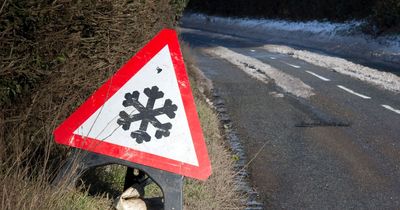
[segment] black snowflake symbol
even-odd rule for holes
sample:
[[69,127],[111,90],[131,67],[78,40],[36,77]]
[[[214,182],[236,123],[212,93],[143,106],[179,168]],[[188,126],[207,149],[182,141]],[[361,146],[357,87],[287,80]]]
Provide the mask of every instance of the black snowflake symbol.
[[171,134],[169,130],[173,127],[171,123],[165,123],[163,124],[155,117],[164,114],[171,119],[175,118],[175,111],[177,110],[177,106],[169,99],[166,99],[163,107],[154,109],[154,105],[156,100],[162,98],[164,94],[156,85],[151,88],[145,88],[143,92],[148,98],[146,106],[143,106],[138,100],[140,94],[137,90],[132,93],[125,93],[125,99],[122,104],[125,107],[133,106],[139,113],[132,115],[130,115],[124,111],[119,112],[120,117],[117,121],[118,124],[122,126],[123,130],[129,130],[132,122],[141,121],[140,127],[138,130],[131,132],[131,137],[136,140],[136,142],[140,144],[144,142],[142,141],[148,142],[151,140],[151,136],[147,133],[147,129],[149,122],[157,129],[155,135],[156,138],[159,139],[163,137],[167,137]]

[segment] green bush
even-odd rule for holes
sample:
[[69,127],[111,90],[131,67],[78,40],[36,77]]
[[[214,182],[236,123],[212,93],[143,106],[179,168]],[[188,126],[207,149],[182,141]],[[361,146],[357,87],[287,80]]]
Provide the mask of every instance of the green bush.
[[170,4],[175,12],[176,13],[175,16],[175,20],[177,20],[181,17],[186,6],[189,0],[170,0]]
[[[54,129],[96,89],[149,40],[164,27],[172,28],[176,23],[176,17],[183,11],[184,2],[180,0],[104,0],[100,1],[92,0],[9,0],[0,2],[0,185],[4,186],[0,191],[0,209],[106,209],[93,204],[93,199],[88,198],[87,193],[55,191],[49,183],[69,151],[66,147],[55,144],[52,133]],[[103,207],[103,202],[99,200],[99,205]],[[76,208],[70,203],[78,203]],[[45,197],[42,192],[48,192]],[[107,198],[105,206],[109,204]]]
[[388,31],[394,31],[399,32],[400,16],[400,0],[326,0],[322,1],[318,0],[304,0],[300,1],[294,0],[251,0],[247,1],[239,0],[215,0],[211,1],[195,0],[190,0],[188,6],[188,10],[194,12],[199,12],[211,15],[218,15],[223,16],[283,19],[300,21],[309,20],[326,20],[339,22],[357,19],[366,19],[368,22],[365,32],[376,34]]
[[251,0],[247,1],[239,0],[216,0],[212,1],[190,0],[187,8],[192,11],[201,12],[214,15],[218,15],[244,17],[276,18],[302,20],[321,19],[326,19],[338,21],[343,21],[356,18],[365,18],[371,14],[373,5],[376,0],[354,0],[350,1],[346,0],[327,0],[323,1],[317,0],[305,0],[301,1],[293,0]]
[[380,34],[384,32],[400,32],[400,0],[381,0],[376,3],[376,4],[373,11],[373,14],[370,19],[370,25],[376,29],[375,33]]

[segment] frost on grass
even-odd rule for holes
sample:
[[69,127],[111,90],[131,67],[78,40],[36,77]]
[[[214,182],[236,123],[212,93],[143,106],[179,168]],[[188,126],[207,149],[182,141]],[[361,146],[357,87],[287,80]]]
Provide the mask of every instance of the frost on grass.
[[359,26],[364,22],[358,21],[354,21],[343,23],[336,23],[324,21],[290,21],[275,19],[259,19],[239,18],[223,17],[213,16],[209,16],[197,13],[193,13],[186,16],[185,18],[189,18],[195,20],[210,21],[226,25],[235,25],[247,27],[255,27],[263,29],[270,29],[292,31],[306,31],[314,33],[322,33],[328,35],[333,35],[338,32],[347,31],[355,27]]
[[120,117],[116,122],[123,127],[121,128],[126,131],[130,129],[131,123],[138,121],[141,121],[139,129],[131,132],[131,137],[136,140],[136,142],[140,144],[144,142],[142,141],[148,142],[151,140],[151,136],[147,133],[147,129],[150,122],[157,130],[154,136],[158,139],[169,136],[172,125],[171,123],[162,123],[155,117],[161,115],[166,115],[171,119],[175,118],[175,111],[177,110],[177,106],[169,99],[166,99],[163,107],[154,109],[154,105],[157,99],[163,98],[164,94],[157,86],[153,86],[151,89],[149,88],[144,89],[144,93],[148,98],[146,106],[143,105],[138,101],[140,93],[137,90],[132,93],[125,93],[125,99],[123,102],[123,106],[126,107],[132,106],[140,113],[132,115],[122,110],[119,115]]
[[319,54],[303,50],[297,50],[286,46],[278,45],[266,45],[262,48],[270,52],[277,53],[286,54],[291,56],[297,59],[300,59],[313,64],[324,68],[331,69],[338,72],[361,80],[385,89],[398,93],[400,92],[400,77],[397,76],[391,73],[381,71],[348,61],[348,60],[342,58]]
[[276,69],[269,65],[264,63],[257,59],[246,56],[235,52],[223,47],[216,47],[214,48],[205,49],[204,51],[210,55],[219,57],[226,60],[236,66],[243,71],[253,77],[263,82],[267,82],[272,79],[275,83],[278,86],[287,92],[292,94],[298,97],[307,98],[314,95],[312,88],[303,82],[301,80]]
[[338,23],[322,21],[315,21],[299,22],[269,19],[255,19],[233,18],[210,16],[199,14],[189,14],[184,16],[181,22],[191,28],[198,28],[221,33],[234,35],[242,37],[254,38],[272,43],[286,43],[299,46],[307,47],[311,47],[315,49],[343,54],[350,56],[376,60],[386,62],[396,65],[400,63],[400,35],[390,35],[377,37],[373,37],[362,33],[360,26],[365,23],[361,21],[353,21],[342,23]]

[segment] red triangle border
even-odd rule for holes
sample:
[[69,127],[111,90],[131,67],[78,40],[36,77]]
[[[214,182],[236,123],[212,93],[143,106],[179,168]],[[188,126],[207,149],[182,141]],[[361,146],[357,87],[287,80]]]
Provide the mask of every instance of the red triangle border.
[[[54,131],[54,136],[57,143],[62,144],[129,161],[193,178],[204,180],[208,178],[211,174],[211,167],[200,123],[198,118],[195,104],[179,44],[177,35],[175,31],[171,29],[164,29],[158,34],[134,56],[122,67],[92,95]],[[131,78],[162,49],[166,46],[167,44],[170,51],[173,64],[178,82],[178,86],[181,94],[183,103],[199,165],[200,166],[196,166],[163,157],[143,152],[98,140],[74,134],[72,133],[80,126],[109,99]]]

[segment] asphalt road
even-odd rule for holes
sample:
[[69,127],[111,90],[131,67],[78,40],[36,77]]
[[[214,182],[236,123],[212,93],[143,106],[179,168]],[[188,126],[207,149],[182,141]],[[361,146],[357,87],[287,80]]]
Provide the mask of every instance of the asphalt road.
[[[197,61],[197,65],[212,82],[225,101],[229,114],[245,148],[249,159],[262,149],[249,167],[252,183],[257,189],[267,209],[399,209],[400,202],[400,95],[382,89],[348,76],[295,59],[288,55],[276,54],[257,48],[265,44],[253,40],[230,37],[203,31],[182,28],[181,38],[189,45]],[[273,82],[264,82],[253,78],[231,63],[218,57],[207,54],[203,50],[217,46],[222,46],[242,55],[255,58],[302,81],[314,89],[315,95],[308,98],[300,98],[287,93]]]

